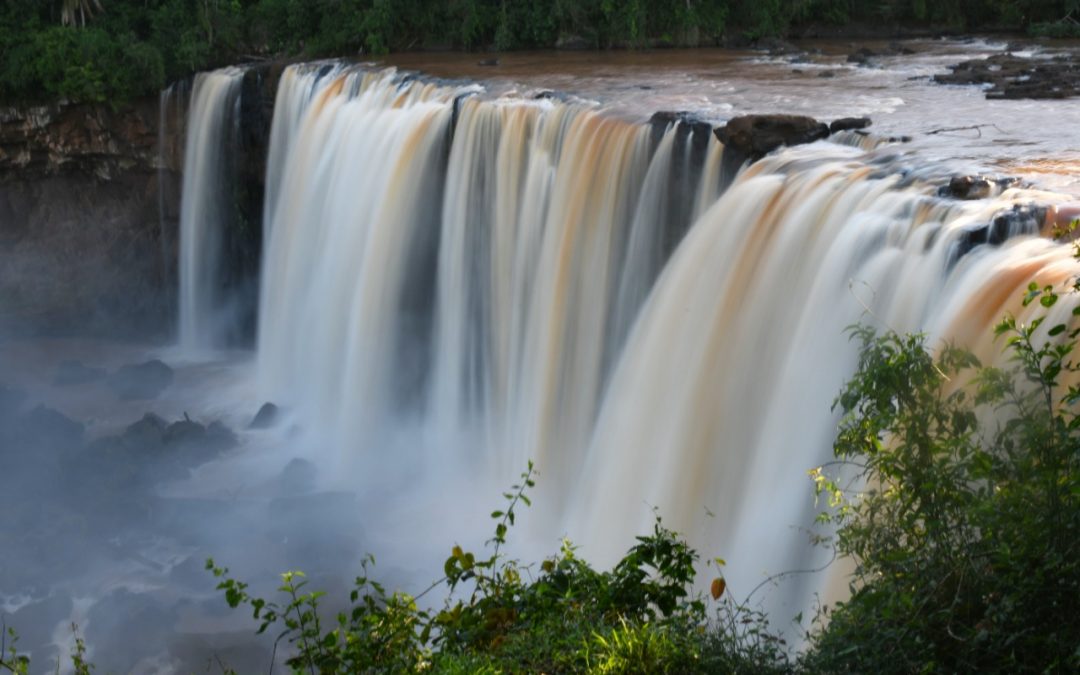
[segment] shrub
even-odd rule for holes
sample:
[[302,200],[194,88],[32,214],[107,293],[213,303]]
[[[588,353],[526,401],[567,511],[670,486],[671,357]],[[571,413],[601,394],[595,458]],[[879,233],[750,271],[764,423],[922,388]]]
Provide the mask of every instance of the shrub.
[[[838,509],[825,517],[839,524],[837,548],[856,562],[850,599],[836,606],[802,662],[810,672],[1058,672],[1080,670],[1080,618],[1074,610],[1080,595],[1080,417],[1075,410],[1080,394],[1075,382],[1080,366],[1071,359],[1080,331],[1061,323],[1046,329],[1043,316],[1026,325],[1009,316],[997,328],[1015,365],[1009,370],[981,367],[971,354],[946,346],[934,357],[919,336],[877,335],[866,327],[853,330],[862,345],[859,369],[835,403],[845,414],[835,446],[836,457],[854,468],[865,489],[853,496],[836,480],[814,472],[818,485]],[[1052,308],[1060,298],[1053,288],[1031,284],[1024,302]]]
[[[598,572],[576,556],[574,548],[566,541],[558,554],[543,561],[537,570],[505,558],[502,549],[519,507],[530,503],[526,491],[534,485],[532,463],[520,482],[505,494],[507,508],[491,513],[497,524],[485,558],[455,546],[444,564],[444,576],[427,590],[442,587],[446,593],[441,610],[421,610],[416,597],[399,592],[391,593],[368,577],[369,557],[351,595],[352,609],[339,615],[333,628],[325,629],[320,616],[321,593],[307,593],[302,573],[283,574],[283,600],[277,603],[248,595],[247,585],[228,576],[228,570],[207,561],[230,607],[250,606],[262,632],[277,624],[295,650],[286,663],[296,671],[343,672],[430,670],[437,672],[491,672],[686,673],[711,669],[722,672],[733,664],[745,672],[769,672],[752,666],[770,662],[779,673],[784,660],[780,650],[753,654],[755,661],[741,661],[738,654],[720,652],[734,644],[760,646],[760,639],[712,640],[708,637],[716,627],[756,626],[760,623],[724,597],[720,609],[723,625],[707,621],[705,599],[691,593],[698,555],[657,518],[652,534],[642,536],[611,572]],[[720,601],[725,589],[721,578],[713,586],[713,597]]]

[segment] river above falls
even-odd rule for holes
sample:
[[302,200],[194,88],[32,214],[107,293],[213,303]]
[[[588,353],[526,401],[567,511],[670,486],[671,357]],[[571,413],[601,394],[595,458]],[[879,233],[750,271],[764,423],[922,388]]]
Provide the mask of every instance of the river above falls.
[[[492,95],[532,97],[546,90],[592,102],[615,115],[642,122],[657,111],[688,111],[716,124],[738,115],[756,113],[801,114],[827,121],[837,118],[867,116],[873,119],[872,133],[886,137],[911,137],[900,150],[926,161],[943,162],[949,170],[1015,175],[1049,188],[1080,195],[1080,144],[1074,135],[1080,112],[1076,100],[986,100],[983,87],[934,84],[931,79],[958,62],[1005,52],[1009,45],[1006,41],[922,39],[891,43],[887,41],[803,41],[796,45],[801,51],[773,56],[766,52],[717,49],[581,52],[530,52],[497,54],[417,53],[393,55],[379,62],[450,79],[481,81]],[[1075,42],[1024,43],[1014,54],[1039,58],[1076,53]],[[875,53],[861,66],[847,58],[861,48]],[[897,46],[914,53],[894,53]],[[496,58],[498,65],[480,65]]]

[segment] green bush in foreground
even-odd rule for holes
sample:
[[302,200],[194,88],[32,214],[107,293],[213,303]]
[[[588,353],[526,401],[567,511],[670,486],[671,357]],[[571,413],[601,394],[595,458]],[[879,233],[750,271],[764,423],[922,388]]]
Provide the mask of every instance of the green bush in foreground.
[[[838,526],[838,551],[856,562],[850,599],[834,608],[802,662],[810,672],[945,673],[1080,672],[1080,434],[1078,377],[1080,365],[1071,360],[1080,331],[1062,323],[1046,328],[1042,317],[1024,325],[1009,317],[997,327],[1017,368],[1011,372],[981,367],[970,353],[946,347],[934,358],[918,336],[877,335],[862,327],[854,332],[863,344],[859,368],[836,402],[845,414],[835,447],[837,457],[855,466],[867,489],[852,497],[819,471],[814,476],[838,510],[830,517]],[[1037,301],[1048,310],[1060,300],[1054,289],[1031,284],[1024,305]]]
[[[228,571],[207,561],[230,607],[249,606],[263,633],[272,627],[295,648],[286,663],[297,672],[344,673],[369,672],[492,672],[680,673],[709,671],[743,658],[746,672],[781,670],[786,660],[779,639],[740,631],[740,643],[706,640],[710,631],[705,598],[691,593],[698,555],[657,519],[652,535],[642,536],[611,572],[599,572],[577,557],[567,541],[557,555],[543,561],[537,570],[506,558],[501,551],[520,505],[529,503],[526,490],[534,484],[532,463],[520,482],[504,495],[508,506],[491,514],[497,523],[485,558],[455,546],[444,564],[444,576],[418,597],[399,592],[389,593],[368,575],[368,559],[351,595],[351,610],[338,614],[332,627],[324,627],[320,613],[321,592],[306,592],[302,572],[283,574],[284,602],[276,603],[248,595],[247,585],[228,576]],[[420,609],[417,598],[440,586],[446,595],[439,611]],[[724,597],[719,614],[729,618],[742,611]],[[713,585],[713,599],[721,599],[725,586],[720,578]]]

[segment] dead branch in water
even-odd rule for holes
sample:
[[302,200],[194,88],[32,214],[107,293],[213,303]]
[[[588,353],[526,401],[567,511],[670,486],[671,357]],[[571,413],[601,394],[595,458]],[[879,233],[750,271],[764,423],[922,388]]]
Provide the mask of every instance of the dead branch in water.
[[967,126],[955,127],[939,128],[926,132],[927,135],[935,135],[941,133],[968,130],[973,130],[977,131],[979,137],[981,137],[981,128],[986,127],[992,127],[1003,133],[1005,133],[994,124],[979,124]]

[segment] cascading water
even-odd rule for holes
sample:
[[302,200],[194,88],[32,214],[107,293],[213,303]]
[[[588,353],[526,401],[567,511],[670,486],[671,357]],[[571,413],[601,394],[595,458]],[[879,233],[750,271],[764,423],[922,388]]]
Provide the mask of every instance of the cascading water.
[[235,173],[229,159],[236,141],[239,122],[239,97],[244,71],[236,66],[197,75],[194,83],[187,122],[182,197],[180,216],[179,295],[179,346],[187,353],[196,353],[223,346],[228,334],[231,310],[227,295],[221,287],[220,270],[223,231],[235,220],[236,206],[231,185]]
[[574,455],[586,444],[607,372],[632,317],[663,261],[651,246],[693,215],[696,193],[716,195],[720,146],[705,129],[696,161],[702,186],[687,191],[688,203],[673,211],[667,183],[672,162],[690,164],[686,131],[673,124],[654,139],[650,128],[608,118],[586,107],[544,100],[483,101],[463,90],[401,80],[395,73],[331,72],[309,67],[286,73],[276,107],[294,120],[301,99],[311,101],[296,129],[287,154],[271,148],[270,175],[281,175],[280,196],[268,195],[268,243],[262,288],[259,359],[266,392],[307,407],[340,444],[385,433],[399,414],[420,415],[445,442],[470,444],[484,461],[508,471],[557,448]]
[[[398,469],[413,479],[455,465],[473,480],[503,485],[534,458],[541,472],[537,536],[546,543],[567,532],[598,562],[609,562],[649,526],[654,509],[703,551],[730,560],[729,585],[744,594],[769,575],[814,567],[824,556],[805,537],[816,509],[806,471],[828,460],[836,421],[829,404],[856,363],[857,351],[843,329],[857,320],[970,345],[988,362],[998,349],[986,337],[1005,310],[1023,315],[1018,293],[1029,282],[1058,283],[1077,271],[1067,248],[1038,237],[1044,214],[1013,209],[996,232],[988,224],[996,214],[1033,198],[1020,190],[975,203],[944,202],[894,161],[877,163],[865,148],[822,143],[777,154],[746,168],[726,191],[722,147],[707,130],[677,119],[642,125],[611,118],[588,106],[542,99],[484,99],[472,88],[427,83],[387,72],[308,64],[287,69],[278,92],[269,163],[257,367],[264,395],[291,407],[302,425],[319,436],[325,466],[363,465],[369,477]],[[820,576],[796,576],[770,595],[766,606],[781,619],[806,608],[824,583]],[[355,481],[356,472],[333,471],[346,484]],[[402,428],[417,430],[404,448]]]

